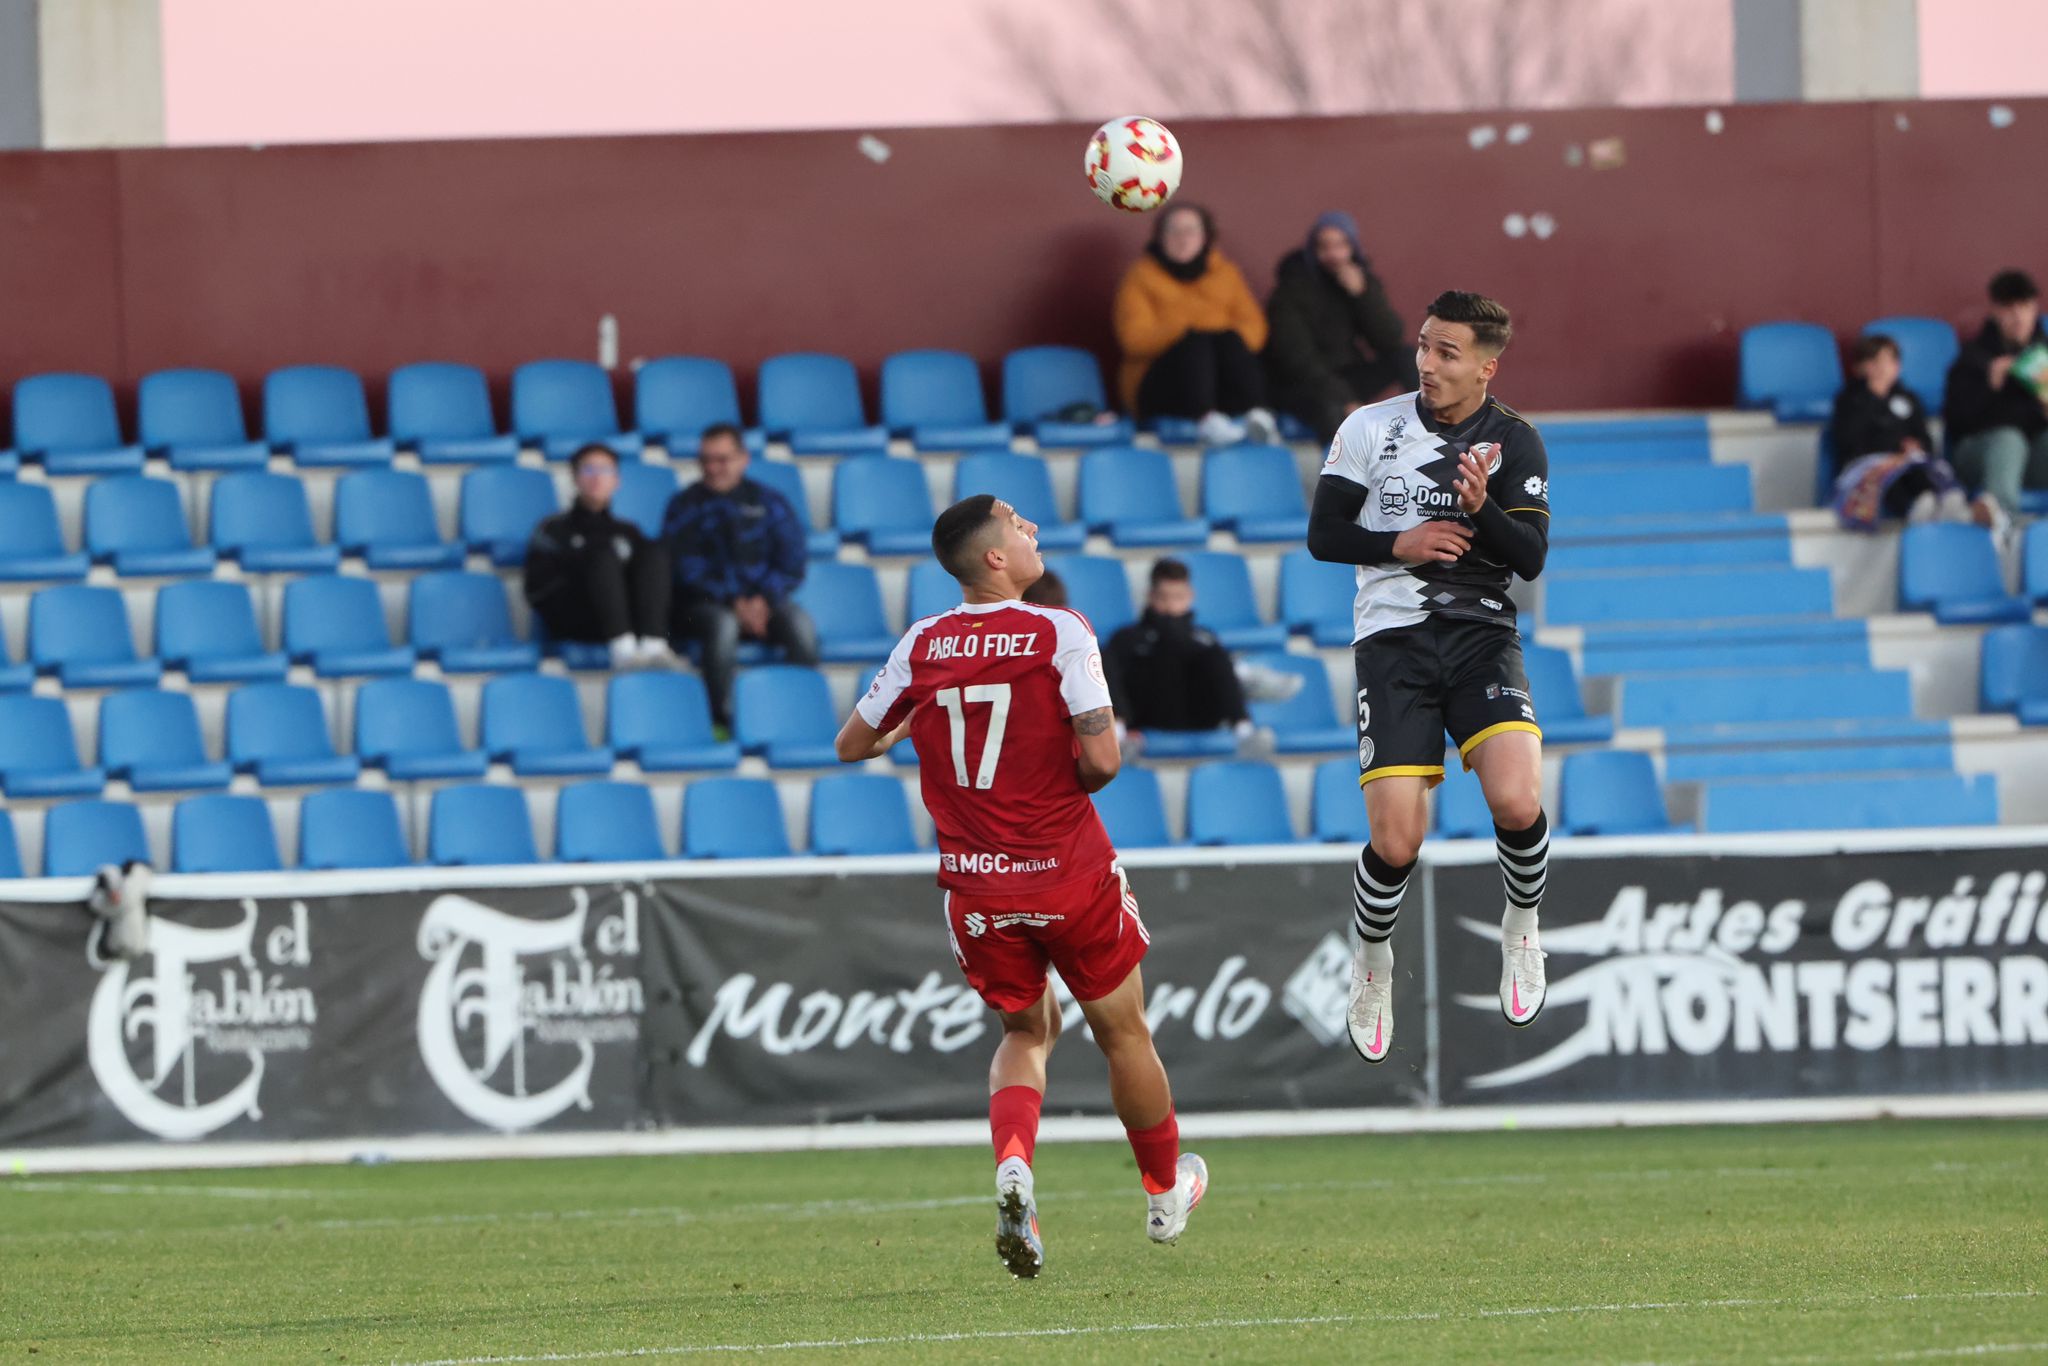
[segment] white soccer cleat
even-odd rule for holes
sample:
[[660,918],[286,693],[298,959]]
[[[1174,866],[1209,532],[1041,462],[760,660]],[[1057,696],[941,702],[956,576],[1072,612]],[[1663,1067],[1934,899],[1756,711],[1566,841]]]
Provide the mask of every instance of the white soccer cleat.
[[1011,1157],[1000,1164],[997,1171],[998,1211],[996,1246],[999,1256],[1009,1271],[1017,1278],[1035,1278],[1042,1268],[1044,1252],[1036,1215],[1031,1168],[1019,1158]]
[[1174,1244],[1185,1228],[1192,1212],[1204,1197],[1208,1183],[1208,1171],[1203,1158],[1191,1153],[1183,1153],[1178,1160],[1176,1184],[1171,1191],[1148,1196],[1147,1236],[1156,1244]]
[[1382,1063],[1390,1050],[1393,1030],[1391,969],[1376,973],[1365,964],[1365,941],[1355,940],[1347,1019],[1349,1036],[1356,1051],[1369,1063]]
[[1504,1015],[1511,1025],[1526,1026],[1535,1020],[1543,1005],[1546,991],[1545,956],[1540,948],[1536,932],[1532,931],[1515,943],[1503,942],[1503,963],[1499,989],[1499,998]]

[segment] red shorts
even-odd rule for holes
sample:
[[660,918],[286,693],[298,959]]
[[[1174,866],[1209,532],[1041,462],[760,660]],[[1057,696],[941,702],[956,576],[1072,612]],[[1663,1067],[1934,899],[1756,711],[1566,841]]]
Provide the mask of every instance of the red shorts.
[[1144,956],[1150,940],[1121,867],[1112,864],[1099,880],[1078,879],[1045,892],[1014,896],[994,896],[948,891],[944,901],[952,949],[972,987],[991,1008],[1015,1014],[1035,1004],[1045,992],[1047,963],[1054,967],[1079,1001],[1097,1000],[1115,990]]

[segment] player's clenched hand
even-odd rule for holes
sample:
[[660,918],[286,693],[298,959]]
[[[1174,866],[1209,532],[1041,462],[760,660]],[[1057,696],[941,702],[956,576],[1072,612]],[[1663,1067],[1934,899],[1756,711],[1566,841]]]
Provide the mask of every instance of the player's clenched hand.
[[1471,530],[1455,521],[1433,520],[1399,534],[1391,547],[1396,558],[1405,563],[1415,564],[1456,562],[1469,548],[1471,543]]
[[1458,477],[1452,483],[1458,495],[1461,510],[1468,516],[1476,514],[1484,506],[1487,495],[1487,468],[1470,450],[1460,453]]

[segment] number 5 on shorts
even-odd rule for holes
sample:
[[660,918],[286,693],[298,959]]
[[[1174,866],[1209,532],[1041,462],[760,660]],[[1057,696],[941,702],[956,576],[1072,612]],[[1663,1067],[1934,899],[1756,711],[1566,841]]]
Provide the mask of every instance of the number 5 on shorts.
[[939,689],[933,699],[947,712],[950,722],[950,747],[957,784],[963,787],[969,786],[965,755],[966,721],[963,704],[989,703],[991,708],[981,759],[972,786],[983,791],[993,786],[1010,707],[1012,688],[1008,683]]

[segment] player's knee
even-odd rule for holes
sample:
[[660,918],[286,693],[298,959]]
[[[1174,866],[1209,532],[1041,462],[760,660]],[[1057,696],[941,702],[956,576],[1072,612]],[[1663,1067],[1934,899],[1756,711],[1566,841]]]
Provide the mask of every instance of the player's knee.
[[1412,816],[1404,816],[1373,825],[1371,845],[1384,861],[1396,868],[1404,867],[1414,862],[1419,855],[1426,833],[1426,821]]
[[1536,822],[1542,812],[1539,784],[1533,782],[1525,785],[1516,784],[1497,794],[1489,794],[1488,803],[1495,822],[1499,828],[1512,831],[1526,830]]

